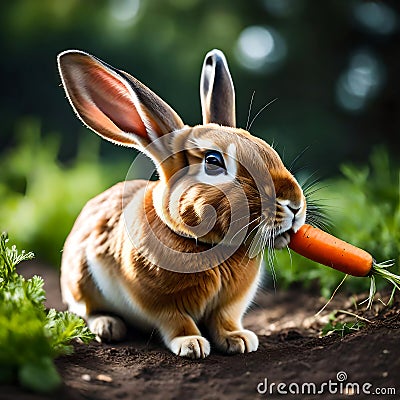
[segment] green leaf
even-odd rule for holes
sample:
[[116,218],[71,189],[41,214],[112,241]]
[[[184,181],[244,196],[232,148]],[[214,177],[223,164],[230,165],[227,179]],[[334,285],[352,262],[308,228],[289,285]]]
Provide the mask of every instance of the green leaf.
[[337,319],[337,311],[333,311],[329,316],[329,320],[327,324],[322,328],[321,332],[321,336],[325,336],[331,334],[338,334],[342,337],[348,334],[355,332],[359,330],[364,326],[363,322],[359,320],[351,321],[339,322]]
[[43,287],[44,283],[43,278],[37,276],[33,276],[32,278],[25,282],[24,286],[25,294],[26,298],[30,299],[31,302],[38,307],[41,308],[43,307],[43,304],[46,299],[46,295]]
[[68,354],[72,352],[72,346],[68,345],[73,339],[79,339],[86,343],[90,342],[95,336],[90,331],[83,320],[79,317],[69,312],[58,312],[53,309],[48,311],[47,320],[45,328],[55,355]]
[[22,386],[37,392],[48,393],[56,389],[61,384],[61,379],[50,357],[42,357],[33,362],[25,363],[20,369],[18,374],[19,376],[19,380]]
[[20,254],[17,250],[15,244],[11,248],[7,246],[8,240],[8,236],[4,231],[0,236],[0,287],[2,287],[13,280],[16,276],[16,267],[20,262],[34,258],[34,254],[32,252],[26,253],[23,250]]

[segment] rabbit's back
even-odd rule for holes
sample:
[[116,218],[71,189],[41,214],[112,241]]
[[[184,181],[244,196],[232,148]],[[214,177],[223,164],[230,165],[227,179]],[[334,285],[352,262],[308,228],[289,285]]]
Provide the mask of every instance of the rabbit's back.
[[[149,185],[149,181],[139,180],[120,182],[88,201],[77,218],[73,227],[65,243],[62,264],[68,263],[68,250],[73,247],[74,251],[73,258],[76,258],[77,252],[87,252],[87,249],[94,246],[92,250],[102,255],[102,256],[116,251],[109,246],[117,246],[116,240],[109,240],[110,236],[117,235],[118,231],[123,220],[121,216],[123,212],[123,208],[133,200],[145,187]],[[76,243],[72,246],[72,242]]]

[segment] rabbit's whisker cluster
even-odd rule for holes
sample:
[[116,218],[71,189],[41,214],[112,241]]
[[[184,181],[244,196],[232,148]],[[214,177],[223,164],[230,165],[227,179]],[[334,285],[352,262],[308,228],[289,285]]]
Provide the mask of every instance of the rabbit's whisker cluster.
[[[263,223],[262,219],[261,221],[256,224],[247,234],[246,236],[246,240],[250,239],[251,237],[251,240],[249,248],[253,245],[254,240],[257,238],[257,234],[260,227]],[[258,220],[262,218],[260,217],[255,220],[251,222],[255,222]],[[253,232],[257,232],[254,234],[253,236]]]
[[322,186],[318,178],[314,178],[315,174],[316,173],[312,173],[308,178],[302,185],[304,194],[307,200],[307,211],[306,222],[323,230],[329,230],[329,228],[332,224],[331,220],[326,213],[327,205],[323,203],[324,199],[320,198],[315,198],[315,195],[325,188],[326,186]]
[[[251,237],[251,241],[249,247],[249,254],[253,256],[263,250],[267,246],[272,246],[273,248],[274,242],[274,235],[275,229],[269,225],[268,219],[259,216],[260,222],[247,234],[246,241]],[[255,234],[252,233],[255,232]]]
[[274,265],[275,255],[275,248],[274,244],[275,240],[275,228],[273,228],[272,234],[268,237],[266,242],[267,246],[267,254],[268,266],[270,267],[271,273],[273,280],[274,289],[276,289],[276,274]]
[[[292,173],[296,173],[294,171],[294,168],[296,164],[304,155],[310,148],[310,146],[306,146],[294,159],[291,163],[289,167],[288,166],[288,170],[292,172]],[[304,188],[303,189],[304,191]]]
[[248,258],[253,258],[257,256],[260,252],[259,247],[258,249],[257,244],[259,237],[259,235],[254,235],[251,240],[246,252],[246,256],[250,257]]
[[[252,220],[251,220],[237,231],[230,240],[231,245],[233,241],[242,231],[243,231],[249,227],[250,227],[251,224],[256,222],[257,220],[261,218],[260,216],[256,218]],[[236,223],[245,218],[249,218],[249,216],[247,215],[241,217],[236,219],[237,220],[232,221],[232,224]],[[247,234],[247,238],[251,235],[251,231],[252,232],[258,227],[255,227]]]

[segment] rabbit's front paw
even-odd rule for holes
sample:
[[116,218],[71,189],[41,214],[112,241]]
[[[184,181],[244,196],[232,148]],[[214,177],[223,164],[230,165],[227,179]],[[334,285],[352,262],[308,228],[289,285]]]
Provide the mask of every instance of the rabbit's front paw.
[[223,350],[229,354],[242,353],[246,353],[256,351],[258,347],[259,342],[257,337],[255,333],[249,330],[230,331],[222,340],[222,345],[220,346]]
[[125,338],[127,331],[125,323],[119,318],[114,316],[104,315],[96,316],[89,317],[88,322],[89,329],[96,335],[96,340],[101,342],[120,341]]
[[176,337],[170,341],[170,348],[172,352],[179,356],[191,358],[193,359],[204,358],[209,355],[210,351],[210,345],[208,341],[204,337],[196,335],[186,336]]

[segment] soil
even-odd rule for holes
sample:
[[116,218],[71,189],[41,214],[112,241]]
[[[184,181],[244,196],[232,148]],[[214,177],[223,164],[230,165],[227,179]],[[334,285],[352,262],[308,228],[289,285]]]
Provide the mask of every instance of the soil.
[[[347,398],[351,395],[357,399],[377,398],[382,399],[400,399],[400,304],[397,300],[391,308],[384,307],[377,301],[371,311],[354,310],[354,298],[342,294],[337,296],[317,319],[313,316],[326,301],[316,294],[295,288],[285,291],[261,290],[256,303],[245,317],[244,325],[258,334],[260,345],[258,351],[253,353],[229,356],[213,351],[207,359],[194,361],[180,358],[170,353],[163,345],[155,333],[148,337],[131,331],[129,341],[119,344],[102,344],[95,342],[88,345],[76,343],[74,354],[57,359],[56,364],[64,383],[59,391],[47,396],[27,392],[15,386],[3,386],[0,391],[0,399],[36,400],[43,399],[73,400],[90,399],[216,399],[253,399],[262,398],[309,399],[313,398],[334,399]],[[47,306],[62,310],[57,271],[38,264],[33,264],[28,268],[24,267],[22,273],[27,276],[38,274],[44,277],[47,294]],[[367,320],[362,328],[344,336],[337,333],[320,337],[320,329],[328,322],[331,311],[340,309],[346,312],[337,314],[342,322],[355,318],[346,313],[353,312]],[[317,395],[312,394],[314,389],[324,392]]]

